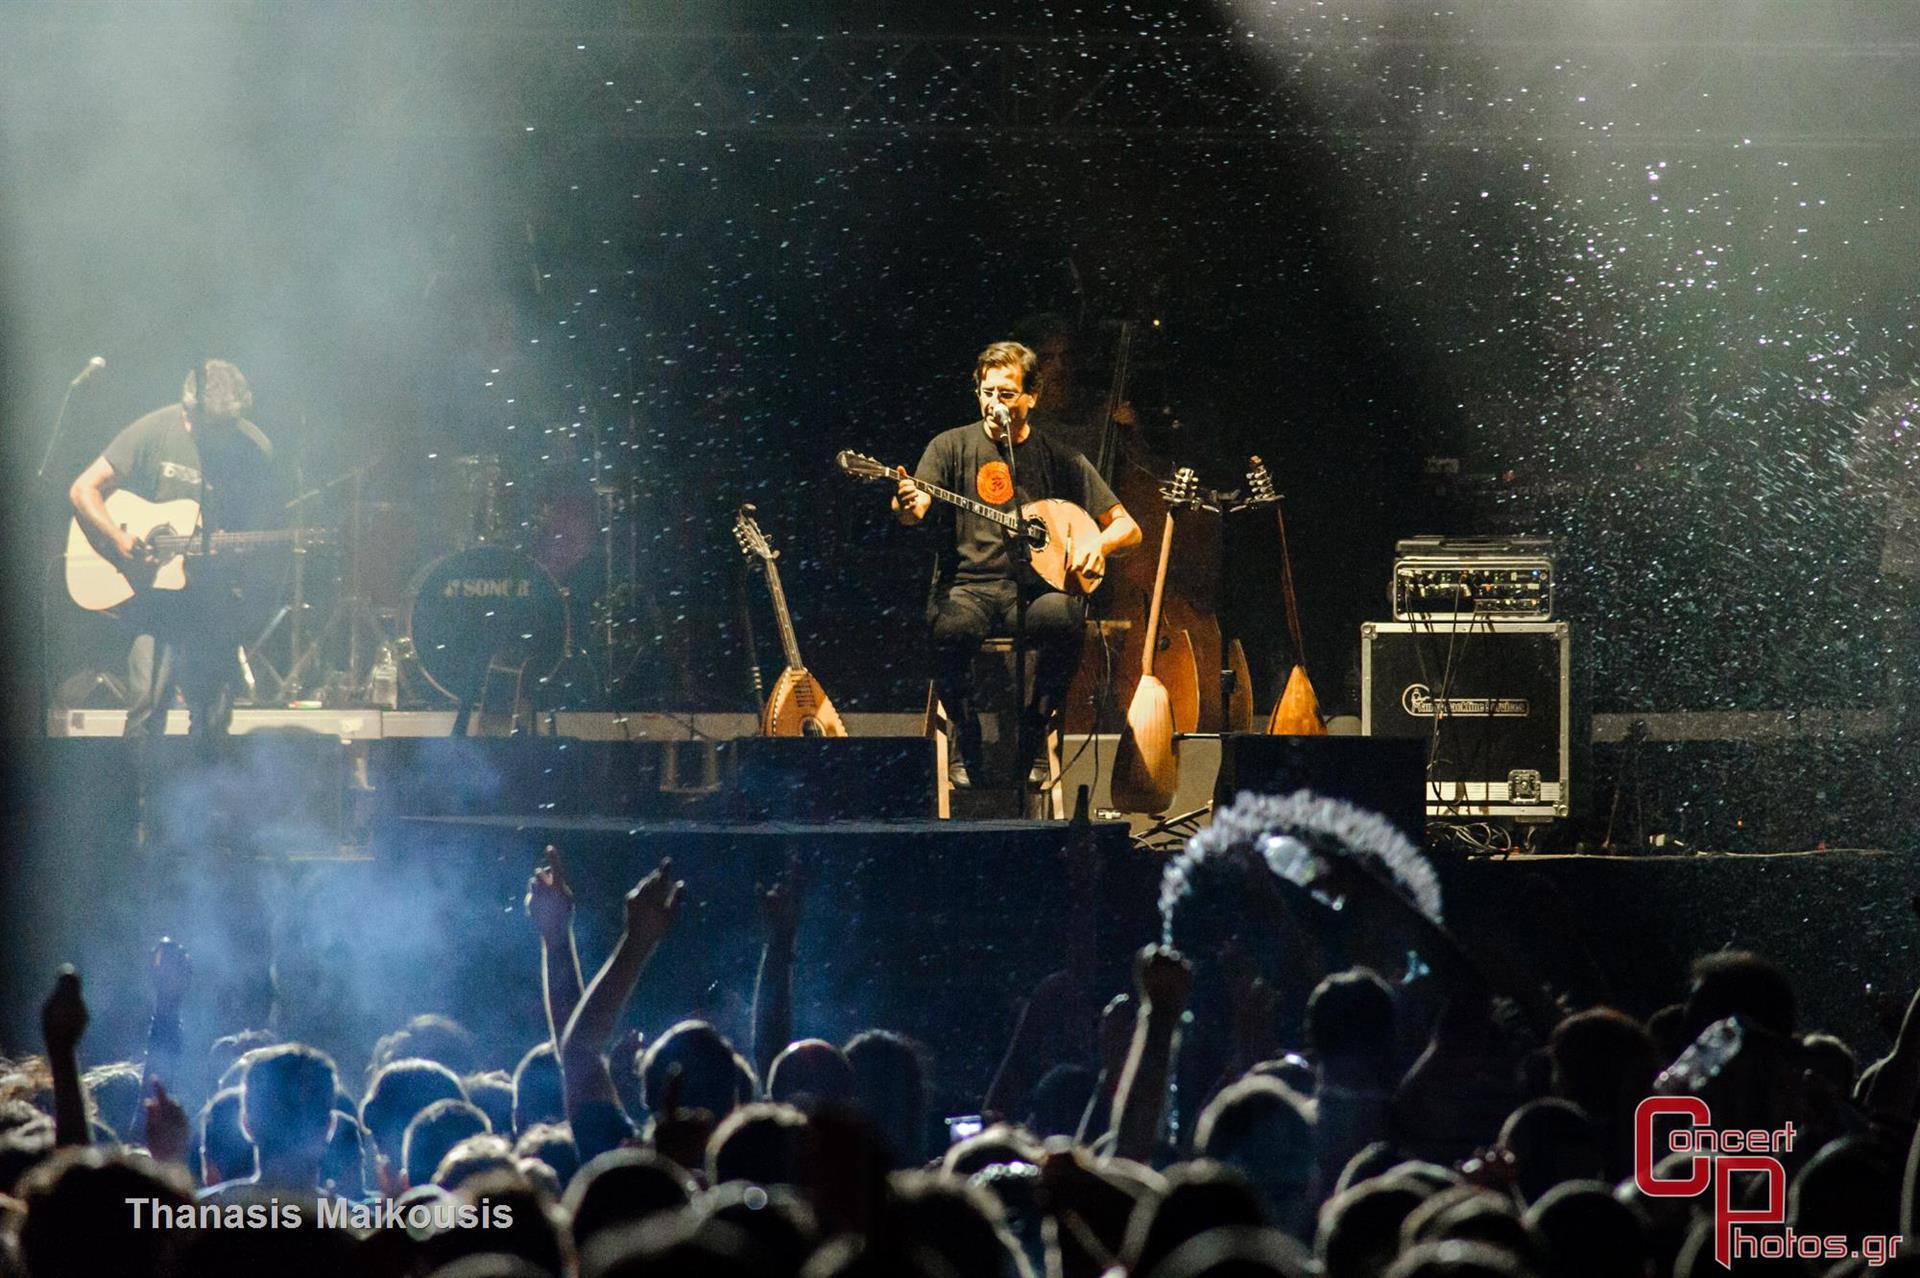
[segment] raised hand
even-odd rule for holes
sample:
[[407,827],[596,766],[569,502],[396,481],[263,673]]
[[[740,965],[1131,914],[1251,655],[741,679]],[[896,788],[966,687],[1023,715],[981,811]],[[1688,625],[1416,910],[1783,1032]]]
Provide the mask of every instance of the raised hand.
[[82,994],[80,977],[71,965],[63,965],[58,972],[54,986],[42,1007],[41,1022],[43,1039],[49,1055],[71,1056],[89,1025],[89,1012]]
[[1147,945],[1137,953],[1134,968],[1135,986],[1145,1006],[1153,1011],[1177,1013],[1184,1010],[1192,988],[1193,976],[1191,965],[1176,949],[1162,945]]
[[163,937],[156,945],[150,957],[149,978],[153,992],[156,1015],[163,1015],[177,1012],[190,986],[192,973],[191,957],[187,950],[169,937]]
[[151,1156],[159,1162],[186,1163],[191,1140],[191,1123],[183,1107],[169,1095],[160,1080],[156,1079],[152,1081],[152,1095],[142,1101],[144,1113],[146,1142]]
[[571,922],[573,910],[573,895],[563,861],[557,847],[548,844],[545,850],[545,863],[536,869],[528,882],[524,908],[542,938],[551,941],[563,941]]
[[672,862],[670,857],[662,860],[657,868],[640,881],[625,897],[626,930],[630,936],[656,943],[666,935],[679,908],[685,891],[685,882],[672,878]]
[[807,885],[803,868],[797,859],[791,859],[779,881],[761,893],[762,912],[769,937],[790,939],[797,934]]
[[1104,1074],[1109,1080],[1109,1087],[1117,1086],[1131,1041],[1135,1019],[1133,996],[1123,993],[1113,997],[1101,1011],[1098,1030],[1098,1048]]

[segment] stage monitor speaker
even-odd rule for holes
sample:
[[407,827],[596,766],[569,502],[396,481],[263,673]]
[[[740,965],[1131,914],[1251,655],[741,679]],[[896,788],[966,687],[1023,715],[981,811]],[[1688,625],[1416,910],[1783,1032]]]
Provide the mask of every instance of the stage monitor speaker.
[[[1109,787],[1119,739],[1118,734],[1103,733],[1091,738],[1081,733],[1068,733],[1062,738],[1063,786],[1067,808],[1070,812],[1079,785],[1091,786],[1091,807],[1096,813],[1113,808]],[[1212,798],[1220,756],[1220,740],[1213,736],[1178,737],[1176,747],[1179,768],[1176,792],[1164,815],[1178,815],[1205,808]],[[1125,818],[1136,834],[1155,824],[1160,815],[1127,814]]]
[[722,744],[721,771],[729,798],[726,806],[734,819],[811,821],[921,819],[935,814],[934,742],[926,737],[815,738],[809,737],[748,737]]
[[1217,807],[1229,804],[1242,791],[1266,794],[1286,794],[1301,789],[1344,800],[1387,817],[1417,844],[1425,837],[1422,786],[1425,764],[1424,741],[1354,736],[1288,736],[1242,733],[1222,737],[1220,766],[1214,793]]
[[1362,731],[1376,739],[1394,738],[1419,742],[1432,767],[1423,768],[1428,816],[1453,821],[1507,816],[1539,821],[1568,816],[1570,801],[1570,630],[1567,622],[1480,621],[1469,624],[1368,622],[1362,626]]

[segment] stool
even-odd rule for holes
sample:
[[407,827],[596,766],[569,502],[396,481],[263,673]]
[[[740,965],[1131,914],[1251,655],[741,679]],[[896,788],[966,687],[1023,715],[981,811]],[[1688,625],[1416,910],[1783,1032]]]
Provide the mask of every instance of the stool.
[[[948,778],[948,768],[953,748],[953,724],[939,698],[936,685],[929,680],[926,705],[926,733],[935,743],[935,781],[938,818],[950,819],[952,786]],[[1052,819],[1066,819],[1062,766],[1061,737],[1057,714],[1054,722],[1048,725],[1045,746],[1046,782],[1038,792],[1044,803],[1045,816]],[[977,657],[991,655],[1004,659],[1010,671],[1015,646],[1011,637],[994,636],[984,640],[977,651]],[[1007,717],[1017,724],[1021,706],[1012,705]],[[1016,779],[1024,787],[1025,775],[1022,770]],[[976,669],[975,687],[980,687]]]

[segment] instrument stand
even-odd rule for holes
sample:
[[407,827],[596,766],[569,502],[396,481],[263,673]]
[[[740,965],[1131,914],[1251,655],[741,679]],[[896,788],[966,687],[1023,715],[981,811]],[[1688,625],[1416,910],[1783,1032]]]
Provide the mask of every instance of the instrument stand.
[[[1644,720],[1635,719],[1630,725],[1621,756],[1610,802],[1607,826],[1599,851],[1608,854],[1642,855],[1648,850],[1643,801],[1643,784],[1641,768],[1641,752],[1648,738],[1648,726]],[[1632,812],[1628,847],[1622,848],[1615,843],[1616,822],[1620,813],[1624,796],[1630,804]]]
[[1148,840],[1161,835],[1180,832],[1180,828],[1212,812],[1214,804],[1211,800],[1201,806],[1187,812],[1165,817],[1138,832],[1133,838],[1137,841]]

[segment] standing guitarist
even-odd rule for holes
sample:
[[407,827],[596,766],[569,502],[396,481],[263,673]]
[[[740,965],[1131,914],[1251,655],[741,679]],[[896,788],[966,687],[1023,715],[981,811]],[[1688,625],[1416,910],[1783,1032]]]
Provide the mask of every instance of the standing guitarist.
[[[121,488],[156,503],[189,498],[200,505],[202,528],[235,531],[272,527],[283,507],[272,478],[272,443],[244,414],[252,410],[253,396],[241,370],[224,360],[210,360],[186,376],[181,401],[147,414],[123,430],[71,485],[70,500],[91,538],[138,586],[149,577],[157,561],[143,541],[116,524],[105,508],[106,496]],[[239,581],[206,560],[190,572],[186,589],[138,591],[119,611],[135,633],[129,655],[130,705],[123,735],[146,740],[162,735],[176,685],[184,692],[190,712],[190,734],[205,741],[226,733],[231,723],[238,654],[249,618],[241,606]]]
[[[959,748],[949,774],[956,787],[970,784],[969,769],[980,769],[980,729],[971,698],[971,663],[982,639],[1015,632],[1017,598],[1025,592],[1025,640],[1038,655],[1031,699],[1023,711],[1019,737],[1036,754],[1045,741],[1044,727],[1061,705],[1080,652],[1085,602],[1018,573],[1006,530],[970,511],[943,505],[952,515],[951,539],[944,538],[930,613],[937,691],[956,730]],[[1098,547],[1077,547],[1070,568],[1081,569],[1139,544],[1140,530],[1084,455],[1032,432],[1027,418],[1038,394],[1036,353],[1020,343],[1005,341],[990,345],[977,357],[974,380],[982,418],[939,434],[930,442],[911,479],[901,479],[892,502],[900,523],[911,526],[925,520],[934,500],[913,481],[939,486],[1009,511],[1045,497],[1069,500],[1092,514],[1102,530]]]

